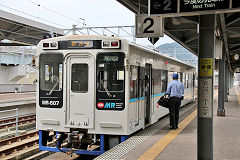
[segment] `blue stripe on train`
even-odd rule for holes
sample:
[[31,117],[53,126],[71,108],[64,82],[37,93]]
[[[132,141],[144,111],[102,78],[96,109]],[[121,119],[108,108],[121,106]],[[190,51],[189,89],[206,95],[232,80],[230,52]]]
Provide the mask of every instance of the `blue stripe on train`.
[[[140,98],[136,98],[130,99],[129,103],[132,103],[138,101],[143,100],[146,98],[144,97],[138,97]],[[161,96],[165,94],[166,93],[161,93],[159,94],[155,94],[151,96],[153,98]]]
[[[138,97],[140,98],[136,98],[130,99],[129,103],[133,103],[140,100],[144,100],[146,98],[144,97]],[[155,98],[161,96],[162,96],[167,92],[163,92],[165,93],[162,93],[151,95],[151,98]],[[185,88],[184,90],[193,89],[191,88]]]

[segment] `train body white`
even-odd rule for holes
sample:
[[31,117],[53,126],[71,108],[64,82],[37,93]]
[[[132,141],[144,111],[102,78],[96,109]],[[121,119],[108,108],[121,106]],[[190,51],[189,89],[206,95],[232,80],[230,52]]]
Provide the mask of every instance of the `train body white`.
[[[70,139],[77,135],[84,135],[76,141],[69,141],[71,148],[82,148],[79,146],[85,144],[85,150],[87,145],[97,142],[98,137],[103,142],[104,135],[108,136],[109,143],[112,137],[121,136],[119,141],[125,140],[122,136],[128,136],[141,129],[158,121],[158,119],[168,114],[168,109],[162,107],[157,105],[158,98],[165,93],[167,87],[167,83],[172,80],[171,77],[174,72],[179,74],[185,88],[184,100],[182,101],[182,105],[190,102],[194,100],[194,80],[195,68],[172,58],[164,56],[158,52],[130,43],[126,40],[113,37],[87,36],[66,36],[42,40],[38,45],[38,53],[39,81],[37,89],[37,127],[40,131],[40,149],[54,151],[68,151],[60,148],[46,147],[46,141],[49,136],[49,131],[55,131],[62,137],[57,140]],[[100,151],[95,153],[91,152],[75,151],[79,154],[99,154],[104,151],[102,142],[100,142]]]

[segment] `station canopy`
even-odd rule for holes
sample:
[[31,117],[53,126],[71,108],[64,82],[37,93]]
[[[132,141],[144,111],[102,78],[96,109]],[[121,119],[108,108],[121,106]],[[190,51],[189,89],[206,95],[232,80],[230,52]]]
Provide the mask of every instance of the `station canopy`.
[[[14,46],[33,45],[37,45],[39,41],[43,39],[45,35],[46,36],[49,36],[49,33],[54,33],[52,34],[56,36],[60,36],[64,35],[64,31],[61,29],[54,27],[41,23],[35,21],[16,15],[0,10],[0,46]],[[10,43],[5,43],[1,41],[5,39],[10,41]]]
[[[230,67],[233,72],[239,72],[240,67],[240,63],[239,59],[234,61],[234,55],[236,54],[240,55],[240,12],[227,12],[227,11],[223,13],[220,12],[216,14],[217,24],[216,34],[217,38],[222,41],[224,45],[224,49],[227,55],[228,62]],[[199,35],[198,33],[199,15],[187,15],[181,16],[181,14],[176,14],[176,16],[168,17],[164,19],[165,34],[167,35],[187,49],[194,54],[198,56],[198,41]],[[117,1],[136,14],[148,14],[148,0],[117,0]],[[155,0],[157,7],[161,5],[160,3],[165,1],[158,0],[158,1]],[[240,2],[239,0],[230,0],[236,3]],[[186,3],[191,1],[182,1]],[[165,4],[168,5],[168,3]]]

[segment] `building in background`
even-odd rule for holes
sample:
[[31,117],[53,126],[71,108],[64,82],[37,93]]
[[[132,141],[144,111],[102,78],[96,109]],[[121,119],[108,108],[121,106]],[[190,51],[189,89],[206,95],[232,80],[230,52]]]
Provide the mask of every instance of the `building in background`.
[[161,45],[156,48],[158,50],[162,53],[168,55],[172,57],[174,57],[186,63],[194,66],[197,67],[198,61],[198,57],[192,53],[190,52],[186,49],[176,42],[172,43],[168,43]]
[[37,77],[36,73],[36,69],[33,65],[33,60],[36,54],[36,47],[32,47],[26,46],[22,47],[18,46],[1,46],[0,49],[0,93],[11,92],[20,92],[31,91],[35,91],[35,85],[34,87],[33,82]]

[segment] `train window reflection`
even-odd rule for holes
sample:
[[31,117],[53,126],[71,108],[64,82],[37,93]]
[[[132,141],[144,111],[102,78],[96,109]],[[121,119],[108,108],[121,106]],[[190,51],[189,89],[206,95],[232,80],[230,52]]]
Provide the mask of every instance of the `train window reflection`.
[[51,93],[54,91],[58,91],[62,89],[62,69],[63,55],[61,54],[57,54],[57,53],[55,54],[41,54],[40,57],[40,89],[43,90],[47,91],[51,91]]
[[46,64],[45,67],[45,81],[49,81],[50,79],[51,73],[53,72],[53,68],[48,64]]
[[71,84],[71,88],[72,92],[87,92],[88,90],[88,64],[74,64],[72,65]]
[[[123,91],[124,83],[124,63],[123,58],[121,54],[114,54],[108,53],[107,55],[103,54],[99,54],[97,60],[98,67],[97,68],[97,80],[98,90],[103,92],[116,91]],[[114,57],[114,59],[112,58],[108,58],[110,57]]]

